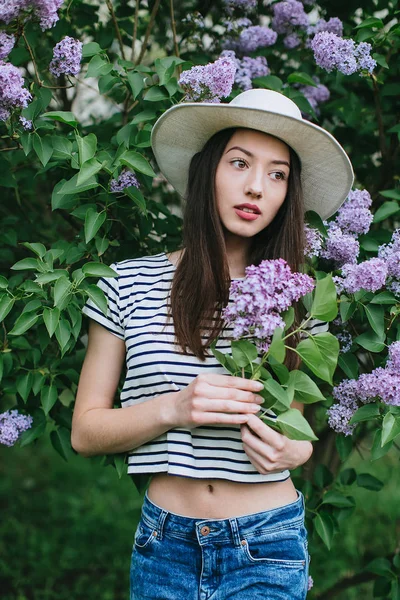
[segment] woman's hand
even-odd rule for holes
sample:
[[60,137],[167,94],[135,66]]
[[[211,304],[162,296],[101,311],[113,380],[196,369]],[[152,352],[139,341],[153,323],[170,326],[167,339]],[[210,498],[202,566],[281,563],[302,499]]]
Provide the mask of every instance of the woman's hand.
[[241,432],[244,449],[250,461],[260,474],[266,474],[278,472],[287,469],[292,470],[306,462],[312,454],[313,448],[311,442],[291,440],[273,429],[263,422],[260,418],[253,414],[248,416],[246,424],[241,425]]
[[263,397],[256,395],[263,387],[257,382],[244,378],[215,374],[200,374],[189,385],[175,394],[172,412],[170,418],[174,427],[181,427],[194,428],[200,425],[215,424],[240,424],[245,423],[250,415],[254,415],[258,412],[263,401]]

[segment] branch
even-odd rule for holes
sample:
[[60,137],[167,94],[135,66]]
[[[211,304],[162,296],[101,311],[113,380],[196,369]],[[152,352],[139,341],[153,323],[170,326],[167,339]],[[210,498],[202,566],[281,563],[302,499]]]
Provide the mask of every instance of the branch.
[[125,60],[125,56],[122,38],[120,30],[117,21],[111,0],[106,0],[106,3],[113,21],[114,26],[118,40],[120,48],[122,58]]
[[174,50],[175,56],[179,57],[179,51],[177,42],[176,29],[176,24],[174,15],[174,11],[173,0],[170,0],[171,21],[172,27],[174,46]]
[[43,83],[40,78],[36,62],[31,48],[27,39],[24,31],[22,31],[22,36],[23,38],[31,58],[34,68],[37,81],[38,85],[42,87]]
[[141,49],[140,54],[136,62],[135,61],[135,66],[141,63],[141,62],[146,51],[147,44],[152,28],[154,24],[155,18],[160,4],[160,0],[156,0],[152,10],[149,23],[146,31],[144,40]]
[[382,112],[379,97],[379,92],[376,77],[371,73],[371,77],[373,85],[373,92],[376,110],[376,113],[378,124],[379,137],[381,154],[383,159],[385,159],[387,154],[386,149],[384,128],[382,116]]
[[135,47],[137,35],[138,22],[138,18],[139,4],[140,0],[136,0],[135,5],[134,25],[133,30],[132,43],[131,58],[131,62],[134,62]]
[[329,589],[324,591],[324,592],[315,596],[316,600],[322,599],[325,600],[329,600],[337,596],[341,592],[346,589],[353,587],[362,583],[375,580],[377,578],[377,574],[365,572],[363,573],[359,573],[353,576],[342,579]]

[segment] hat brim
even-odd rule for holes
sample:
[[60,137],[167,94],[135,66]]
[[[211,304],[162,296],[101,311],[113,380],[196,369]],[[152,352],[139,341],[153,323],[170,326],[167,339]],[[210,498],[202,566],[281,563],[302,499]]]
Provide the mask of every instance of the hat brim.
[[235,106],[228,104],[184,103],[169,108],[158,120],[152,130],[151,143],[159,169],[182,197],[186,194],[189,166],[192,158],[217,131],[232,127],[240,127],[258,130],[273,135],[288,144],[299,156],[301,163],[301,176],[305,209],[316,211],[323,220],[334,214],[345,200],[352,186],[354,178],[351,162],[342,147],[330,133],[318,126],[305,120],[261,109]]

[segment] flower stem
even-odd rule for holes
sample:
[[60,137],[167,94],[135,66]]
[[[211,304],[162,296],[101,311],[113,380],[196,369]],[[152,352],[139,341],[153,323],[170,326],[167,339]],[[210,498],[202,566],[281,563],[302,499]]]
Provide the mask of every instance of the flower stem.
[[34,68],[37,81],[38,85],[41,86],[43,85],[43,82],[41,81],[36,62],[33,52],[29,43],[27,39],[24,31],[22,31],[22,36],[31,58]]
[[141,63],[141,62],[146,51],[147,43],[152,29],[154,24],[155,19],[160,3],[161,0],[156,0],[152,10],[149,23],[146,31],[144,40],[141,49],[140,54],[136,62],[135,61],[135,66]]

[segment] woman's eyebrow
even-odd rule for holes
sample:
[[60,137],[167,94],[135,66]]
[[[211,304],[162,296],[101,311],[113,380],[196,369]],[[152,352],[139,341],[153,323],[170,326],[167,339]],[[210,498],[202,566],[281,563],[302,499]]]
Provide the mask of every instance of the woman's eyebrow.
[[[241,147],[237,146],[235,146],[231,148],[225,153],[227,153],[232,150],[237,150],[241,151],[245,154],[250,157],[254,157],[254,155],[250,152]],[[290,164],[288,161],[282,160],[273,160],[272,159],[271,164],[281,165],[285,165],[290,168]]]

